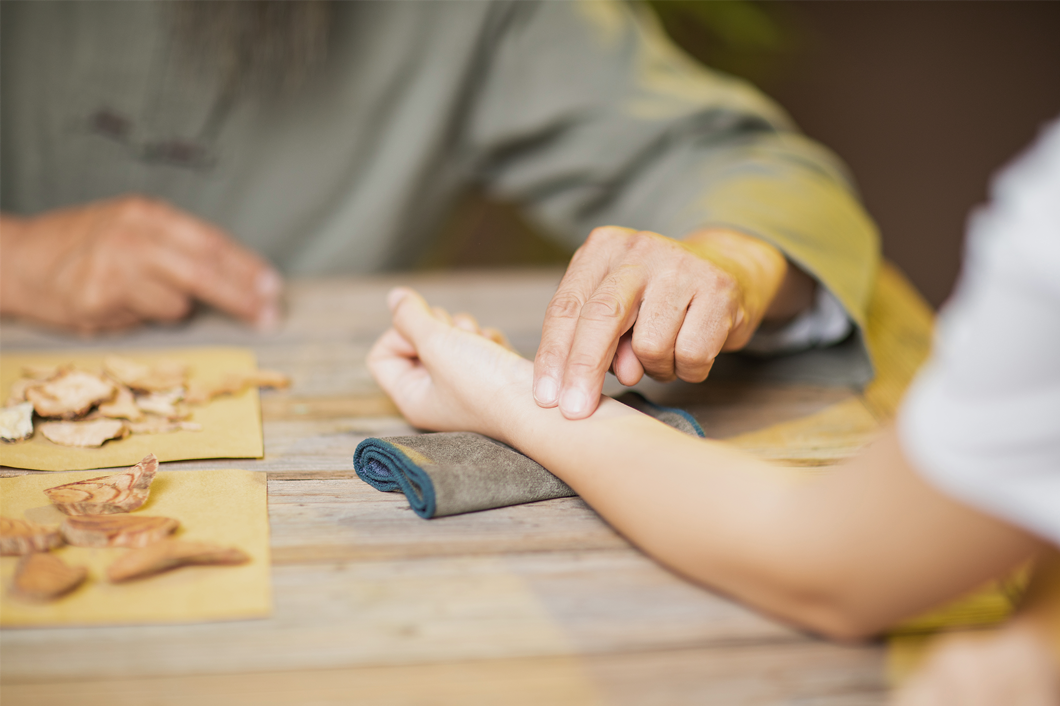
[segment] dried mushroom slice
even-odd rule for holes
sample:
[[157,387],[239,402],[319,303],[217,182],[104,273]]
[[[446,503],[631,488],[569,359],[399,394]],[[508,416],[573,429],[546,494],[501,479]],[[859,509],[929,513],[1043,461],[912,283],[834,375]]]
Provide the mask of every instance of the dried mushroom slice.
[[158,541],[173,533],[179,526],[179,521],[167,517],[121,514],[117,515],[88,515],[67,517],[61,525],[61,536],[71,545],[83,547],[122,547],[141,548]]
[[21,555],[36,552],[44,552],[62,545],[63,541],[58,526],[47,526],[20,519],[0,517],[0,555],[7,556]]
[[97,411],[103,417],[136,421],[143,419],[144,413],[138,405],[132,392],[126,387],[122,385],[118,387],[117,393],[111,401],[100,404]]
[[24,556],[19,562],[13,582],[13,590],[20,596],[36,600],[53,600],[77,588],[87,578],[87,569],[83,567],[70,567],[54,555],[46,553],[31,553]]
[[104,360],[104,369],[108,375],[137,392],[160,392],[184,386],[187,378],[187,365],[179,361],[169,360],[160,360],[149,366],[118,356],[107,356]]
[[214,544],[168,539],[164,539],[141,549],[131,551],[110,565],[107,570],[108,581],[115,583],[141,578],[182,566],[195,565],[238,565],[249,561],[249,557],[239,549],[222,547]]
[[60,445],[84,448],[94,448],[99,447],[108,440],[122,438],[127,435],[128,429],[123,421],[114,419],[97,419],[81,421],[59,422],[44,422],[39,425],[40,432],[49,440]]
[[195,422],[168,419],[151,415],[147,415],[143,421],[137,422],[130,422],[126,424],[131,433],[138,434],[170,433],[180,431],[202,431],[202,425]]
[[87,372],[76,370],[64,370],[55,378],[26,390],[26,399],[33,403],[36,413],[43,417],[65,419],[75,419],[83,416],[99,403],[109,400],[114,394],[116,390],[114,383]]
[[198,381],[193,381],[189,384],[184,400],[189,404],[202,404],[220,396],[238,394],[250,386],[281,389],[290,386],[290,378],[286,375],[277,371],[265,370],[256,370],[244,372],[226,374],[221,380],[210,383],[205,383]]
[[33,403],[25,402],[0,410],[0,441],[11,443],[29,438],[33,433]]
[[135,466],[122,473],[89,479],[58,486],[43,490],[49,499],[65,514],[71,515],[111,514],[129,512],[142,506],[148,498],[150,487],[158,468],[157,458],[151,453]]

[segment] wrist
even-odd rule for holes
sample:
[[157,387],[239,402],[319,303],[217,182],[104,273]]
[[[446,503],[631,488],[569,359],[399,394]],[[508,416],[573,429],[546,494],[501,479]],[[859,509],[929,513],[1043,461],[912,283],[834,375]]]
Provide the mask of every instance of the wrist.
[[755,321],[766,321],[776,324],[785,323],[812,305],[817,282],[798,267],[789,261],[782,251],[762,239],[734,230],[710,228],[693,232],[684,239],[685,243],[703,256],[719,264],[735,276],[742,291],[746,308]]

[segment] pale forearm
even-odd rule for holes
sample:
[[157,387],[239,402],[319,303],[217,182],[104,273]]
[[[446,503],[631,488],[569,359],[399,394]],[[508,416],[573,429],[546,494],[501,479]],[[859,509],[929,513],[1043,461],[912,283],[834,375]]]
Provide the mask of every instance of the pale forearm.
[[555,411],[539,408],[530,399],[510,401],[508,441],[563,479],[622,534],[661,562],[696,581],[732,595],[778,617],[840,638],[871,634],[898,619],[966,590],[1026,557],[1037,545],[1024,534],[948,500],[902,469],[892,439],[885,439],[876,450],[818,480],[798,483],[774,467],[722,443],[689,438],[610,399],[588,420],[568,421]]

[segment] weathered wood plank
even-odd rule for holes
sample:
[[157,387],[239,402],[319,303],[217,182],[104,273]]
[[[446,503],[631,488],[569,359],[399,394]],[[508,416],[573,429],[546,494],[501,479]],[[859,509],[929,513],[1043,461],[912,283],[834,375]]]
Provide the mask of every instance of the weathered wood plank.
[[0,681],[7,683],[56,679],[116,679],[132,675],[217,674],[538,656],[548,656],[783,642],[809,643],[806,637],[676,577],[633,550],[335,563],[274,566],[275,614],[271,619],[197,625],[5,630],[0,645]]
[[512,706],[547,704],[638,706],[653,704],[681,704],[761,706],[784,703],[874,706],[885,703],[885,686],[881,681],[880,648],[844,648],[819,642],[760,646],[734,646],[568,657],[532,657],[421,664],[216,675],[190,674],[176,677],[132,675],[122,679],[9,682],[0,687],[0,699],[6,703],[42,706],[75,702],[81,706],[137,706],[141,704],[218,706],[369,703],[381,706],[423,704],[466,706],[504,704]]

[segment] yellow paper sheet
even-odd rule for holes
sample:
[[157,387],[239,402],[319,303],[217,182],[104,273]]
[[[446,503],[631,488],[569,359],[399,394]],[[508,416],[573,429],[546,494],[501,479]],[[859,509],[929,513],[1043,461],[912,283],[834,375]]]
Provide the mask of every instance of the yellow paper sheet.
[[[109,441],[99,448],[82,449],[54,444],[38,433],[25,442],[0,445],[0,465],[33,470],[61,471],[131,466],[151,452],[162,462],[181,460],[218,458],[259,458],[263,456],[263,446],[260,406],[257,388],[251,388],[238,395],[218,398],[205,405],[191,407],[191,420],[202,425],[202,431],[182,431],[160,434],[132,434],[124,439]],[[190,365],[190,378],[208,381],[219,380],[225,373],[257,369],[253,352],[247,349],[217,347],[143,351],[75,351],[0,355],[0,393],[6,398],[14,381],[21,378],[24,365],[56,365],[71,364],[89,371],[99,370],[106,355],[116,354],[145,364],[161,359],[179,360]]]
[[[230,469],[224,470],[157,472],[147,503],[132,514],[173,517],[181,523],[174,537],[195,541],[204,541],[238,548],[252,558],[248,563],[236,566],[191,566],[126,583],[108,584],[104,569],[130,549],[65,547],[52,551],[70,566],[88,566],[88,581],[70,594],[50,603],[36,603],[12,595],[10,588],[19,557],[0,557],[0,627],[12,627],[197,622],[265,617],[271,613],[270,565],[266,473]],[[25,519],[44,524],[59,524],[65,516],[49,503],[43,489],[104,474],[96,471],[61,474],[37,474],[0,479],[0,515]]]

